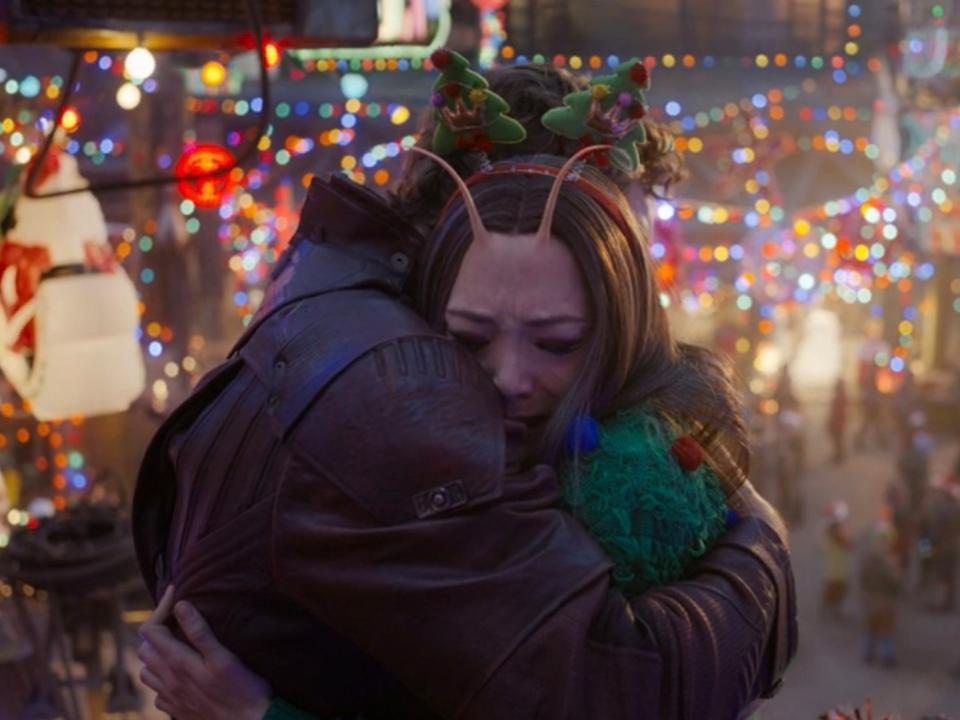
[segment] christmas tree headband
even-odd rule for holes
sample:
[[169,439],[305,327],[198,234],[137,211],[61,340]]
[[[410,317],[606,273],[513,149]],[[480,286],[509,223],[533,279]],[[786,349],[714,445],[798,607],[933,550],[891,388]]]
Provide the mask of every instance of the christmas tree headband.
[[[615,199],[606,191],[575,172],[574,168],[592,154],[601,167],[610,162],[628,174],[635,174],[641,167],[637,144],[647,141],[642,119],[646,112],[644,90],[649,87],[649,75],[645,66],[636,58],[622,64],[613,75],[594,78],[586,90],[571,93],[564,97],[564,106],[548,110],[541,119],[545,127],[562,136],[580,141],[581,149],[561,167],[532,163],[513,163],[487,167],[465,181],[442,157],[456,150],[488,151],[495,143],[519,143],[527,136],[524,127],[507,115],[510,105],[490,89],[487,80],[469,68],[469,62],[457,53],[441,48],[430,57],[441,74],[433,86],[432,102],[436,124],[433,140],[433,152],[414,147],[415,151],[433,158],[455,181],[466,206],[475,240],[489,238],[468,188],[492,176],[510,174],[537,174],[555,177],[537,236],[542,239],[550,238],[554,211],[564,181],[570,179],[601,206],[627,236],[632,230]],[[455,195],[440,216],[445,215]]]

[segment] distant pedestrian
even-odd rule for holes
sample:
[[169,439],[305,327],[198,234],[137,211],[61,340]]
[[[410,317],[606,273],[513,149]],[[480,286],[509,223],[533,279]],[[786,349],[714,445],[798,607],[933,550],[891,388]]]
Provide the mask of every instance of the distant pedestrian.
[[937,480],[931,489],[920,524],[921,541],[924,551],[921,578],[921,588],[934,596],[932,604],[935,609],[947,612],[952,611],[956,605],[958,563],[960,559],[960,479],[951,476]]
[[827,425],[827,431],[833,445],[833,463],[838,464],[843,464],[846,454],[846,443],[847,409],[848,402],[844,380],[841,376],[836,381],[831,401]]
[[824,552],[824,571],[823,590],[821,598],[821,616],[829,619],[842,617],[844,602],[848,593],[852,544],[847,531],[845,523],[849,515],[849,508],[844,501],[836,501],[827,508],[827,522],[823,544]]
[[908,491],[910,510],[914,517],[918,517],[923,507],[925,495],[929,482],[929,471],[930,457],[934,445],[932,436],[926,431],[926,419],[923,411],[914,411],[908,419],[901,437],[897,460],[897,467],[900,479]]
[[860,584],[865,636],[863,660],[868,663],[878,662],[885,667],[894,667],[897,662],[896,633],[899,598],[902,587],[902,572],[894,554],[895,532],[893,526],[884,520],[876,524],[869,530],[860,565]]

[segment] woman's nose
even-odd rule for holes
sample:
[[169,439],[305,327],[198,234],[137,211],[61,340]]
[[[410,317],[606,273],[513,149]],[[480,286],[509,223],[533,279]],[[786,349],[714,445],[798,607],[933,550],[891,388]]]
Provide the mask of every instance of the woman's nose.
[[506,400],[526,398],[532,394],[534,388],[533,377],[529,367],[522,354],[514,348],[504,348],[498,352],[494,352],[488,363],[484,363],[499,392]]

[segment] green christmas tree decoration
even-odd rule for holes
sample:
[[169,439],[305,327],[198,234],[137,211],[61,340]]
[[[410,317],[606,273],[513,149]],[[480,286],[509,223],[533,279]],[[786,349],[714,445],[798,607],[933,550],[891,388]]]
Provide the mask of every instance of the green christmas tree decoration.
[[598,164],[603,165],[611,161],[622,170],[632,175],[641,169],[638,145],[646,142],[646,134],[642,119],[646,113],[646,102],[644,91],[650,87],[649,71],[638,58],[634,58],[620,65],[613,75],[599,76],[593,79],[587,89],[569,94],[564,98],[564,106],[549,110],[540,119],[546,128],[564,137],[580,140],[581,147],[598,144],[613,145],[618,151],[610,155],[597,155]]
[[440,49],[431,54],[431,61],[441,74],[433,86],[432,104],[437,122],[432,144],[434,152],[444,156],[456,150],[472,150],[486,152],[496,143],[508,144],[520,142],[526,138],[526,131],[520,123],[506,114],[509,110],[509,105],[503,98],[489,89],[489,84],[483,76],[471,69],[468,62],[461,54],[445,49]]

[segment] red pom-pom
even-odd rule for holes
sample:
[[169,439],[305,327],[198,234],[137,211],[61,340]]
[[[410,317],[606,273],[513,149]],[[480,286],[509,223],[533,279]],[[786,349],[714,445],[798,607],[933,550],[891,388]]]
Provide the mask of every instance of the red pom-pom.
[[481,132],[474,136],[473,145],[474,143],[475,148],[481,152],[488,152],[492,150],[493,144],[491,140],[487,134]]
[[444,48],[439,48],[431,54],[430,59],[435,68],[442,71],[449,65],[452,57],[450,51]]
[[646,116],[646,107],[641,103],[637,103],[630,107],[629,114],[630,118],[636,119],[640,119]]
[[671,448],[671,451],[684,471],[691,472],[697,469],[703,462],[705,458],[705,454],[703,449],[697,441],[690,435],[683,435],[675,440]]
[[641,62],[637,62],[631,69],[629,73],[630,79],[637,85],[644,88],[649,84],[649,72],[645,65]]
[[449,83],[443,86],[443,90],[446,95],[451,98],[456,98],[460,96],[462,88],[458,84],[454,83]]
[[579,144],[580,149],[582,149],[594,144],[595,144],[592,136],[588,133],[584,133],[578,138]]

